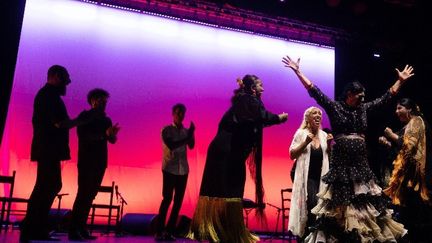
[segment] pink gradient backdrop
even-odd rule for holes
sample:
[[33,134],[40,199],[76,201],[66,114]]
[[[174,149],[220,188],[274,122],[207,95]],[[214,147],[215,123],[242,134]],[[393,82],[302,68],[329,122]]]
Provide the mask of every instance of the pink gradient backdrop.
[[[69,0],[28,0],[26,8],[13,89],[5,132],[0,153],[2,175],[17,169],[16,196],[28,197],[34,185],[36,170],[36,164],[29,162],[30,146],[32,134],[31,120],[33,99],[38,89],[44,85],[48,68],[54,64],[64,65],[69,70],[72,82],[64,99],[71,117],[75,117],[82,109],[89,109],[85,98],[88,91],[95,87],[104,88],[111,93],[107,111],[113,122],[119,122],[121,128],[118,143],[109,147],[109,167],[104,179],[104,185],[115,180],[128,203],[125,212],[156,213],[161,199],[161,146],[160,129],[171,122],[171,106],[180,101],[187,106],[185,125],[194,120],[196,127],[196,148],[188,153],[191,170],[186,193],[181,213],[191,217],[196,203],[208,145],[215,134],[219,120],[228,107],[232,92],[236,87],[235,79],[248,73],[257,75],[263,80],[265,88],[263,99],[267,109],[275,113],[289,112],[289,120],[285,124],[264,129],[264,179],[267,202],[280,206],[280,189],[291,186],[289,175],[292,164],[287,152],[293,135],[300,124],[304,110],[315,103],[296,79],[281,63],[281,57],[285,54],[302,58],[302,70],[332,98],[334,86],[334,50],[320,47],[209,27]],[[72,160],[63,163],[63,192],[71,194],[62,200],[62,208],[71,208],[76,190],[76,161],[77,147],[76,130],[72,128],[70,141]],[[249,223],[252,229],[273,231],[277,213],[274,208],[267,207],[266,211],[269,218],[269,228],[263,228],[255,223],[251,213]],[[245,197],[253,199],[253,183],[248,179]],[[327,118],[323,126],[328,126]]]

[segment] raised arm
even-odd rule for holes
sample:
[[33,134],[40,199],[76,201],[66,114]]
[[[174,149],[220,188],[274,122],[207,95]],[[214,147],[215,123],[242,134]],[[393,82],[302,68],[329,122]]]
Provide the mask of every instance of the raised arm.
[[312,88],[313,87],[313,83],[300,71],[300,65],[299,67],[300,62],[300,58],[299,57],[295,63],[289,56],[286,56],[282,58],[282,62],[284,63],[285,67],[291,68],[300,80],[305,88],[308,89]]
[[406,65],[404,69],[405,70],[399,71],[396,67],[396,70],[398,74],[398,78],[388,91],[383,95],[380,97],[368,102],[364,103],[365,108],[370,111],[370,110],[374,110],[384,105],[388,104],[391,100],[400,90],[400,89],[407,79],[414,75],[412,66]]
[[391,85],[390,91],[392,94],[393,95],[397,94],[400,90],[401,86],[411,77],[414,76],[413,70],[414,71],[413,67],[409,65],[406,65],[404,69],[401,72],[399,69],[395,68],[398,74],[398,78],[392,86]]
[[303,85],[308,91],[309,95],[316,100],[319,105],[321,106],[328,112],[336,105],[334,100],[330,98],[325,94],[308,79],[300,70],[299,63],[300,65],[300,58],[295,62],[288,56],[282,58],[282,62],[284,63],[285,67],[292,69],[299,79]]

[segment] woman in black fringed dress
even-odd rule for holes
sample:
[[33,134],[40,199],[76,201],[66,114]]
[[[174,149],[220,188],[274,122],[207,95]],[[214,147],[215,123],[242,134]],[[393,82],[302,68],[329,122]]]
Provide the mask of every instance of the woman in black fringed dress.
[[327,186],[317,194],[320,203],[311,211],[319,217],[315,228],[304,241],[309,242],[395,242],[407,233],[402,224],[395,222],[392,218],[392,211],[387,208],[388,202],[382,194],[382,190],[376,183],[376,179],[368,164],[365,137],[365,133],[367,129],[367,113],[372,110],[389,102],[394,95],[398,93],[402,84],[413,75],[413,67],[406,65],[403,71],[398,71],[398,79],[393,85],[383,96],[372,101],[363,103],[365,92],[364,87],[358,82],[349,83],[345,88],[342,101],[334,101],[329,98],[302,73],[299,68],[299,59],[296,63],[287,56],[281,61],[287,66],[292,69],[308,91],[310,96],[316,100],[318,104],[324,108],[329,118],[335,139],[330,160],[330,168],[328,173],[321,178]]
[[263,197],[264,193],[261,173],[262,151],[262,135],[263,127],[281,123],[287,121],[287,113],[277,115],[269,112],[265,109],[260,97],[263,90],[262,81],[254,75],[246,75],[242,80],[238,80],[240,88],[235,91],[232,100],[232,105],[222,118],[216,136],[212,141],[208,149],[205,167],[202,179],[199,200],[193,216],[189,237],[202,241],[207,240],[211,242],[236,243],[249,243],[256,242],[259,238],[250,233],[244,223],[242,201],[246,177],[246,161],[249,157],[249,166],[256,185],[256,203],[263,205]]

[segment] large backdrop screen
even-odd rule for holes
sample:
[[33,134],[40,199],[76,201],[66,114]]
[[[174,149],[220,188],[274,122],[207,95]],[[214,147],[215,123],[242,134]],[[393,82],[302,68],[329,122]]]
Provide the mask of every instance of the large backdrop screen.
[[[70,117],[76,117],[83,109],[89,109],[86,99],[87,91],[96,87],[108,90],[111,96],[106,110],[114,123],[118,122],[121,127],[117,144],[109,146],[109,165],[104,178],[104,185],[115,181],[128,204],[125,208],[125,213],[157,213],[161,199],[162,181],[161,163],[162,149],[160,132],[162,127],[172,122],[171,107],[179,101],[187,106],[185,125],[189,126],[190,120],[196,124],[196,148],[188,152],[190,174],[181,214],[191,217],[196,204],[208,145],[216,133],[219,120],[230,105],[230,98],[237,87],[236,78],[249,74],[255,74],[263,80],[265,91],[262,97],[266,108],[274,113],[288,112],[289,116],[288,123],[264,129],[263,167],[266,202],[280,206],[280,189],[291,186],[289,173],[293,163],[289,158],[288,149],[295,131],[300,126],[304,110],[315,103],[297,79],[281,63],[282,56],[289,53],[292,58],[301,57],[301,68],[328,96],[333,97],[335,56],[334,49],[266,37],[117,9],[71,0],[27,0],[13,88],[5,132],[0,153],[2,174],[11,174],[13,170],[17,170],[16,196],[29,197],[36,178],[36,164],[29,161],[32,133],[31,116],[34,96],[46,81],[46,72],[52,64],[64,65],[69,71],[72,81],[64,98]],[[77,146],[76,129],[70,129],[71,160],[62,163],[63,193],[70,193],[62,201],[62,208],[71,208],[77,188]],[[277,210],[269,205],[266,210],[269,221],[269,229],[264,229],[250,217],[249,224],[252,229],[273,230]],[[244,198],[254,198],[254,184],[248,177]],[[325,117],[324,127],[329,126]]]

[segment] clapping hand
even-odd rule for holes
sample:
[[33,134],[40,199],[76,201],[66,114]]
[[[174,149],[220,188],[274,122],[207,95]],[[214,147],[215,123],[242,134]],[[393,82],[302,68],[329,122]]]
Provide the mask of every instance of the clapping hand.
[[194,133],[195,130],[195,126],[193,122],[191,122],[189,127],[189,131],[192,133]]
[[119,125],[117,122],[116,124],[110,127],[106,130],[106,135],[109,137],[113,137],[117,136],[117,134],[120,129]]

